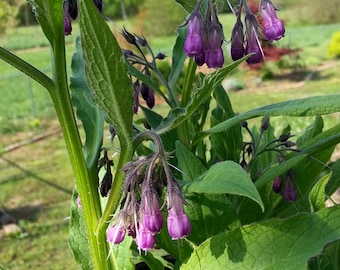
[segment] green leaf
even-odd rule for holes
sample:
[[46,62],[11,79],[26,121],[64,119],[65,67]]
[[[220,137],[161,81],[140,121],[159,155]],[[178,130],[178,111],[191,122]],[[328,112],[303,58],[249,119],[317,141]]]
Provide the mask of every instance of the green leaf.
[[69,243],[73,253],[75,259],[79,265],[83,270],[92,270],[91,254],[90,256],[89,246],[84,217],[82,212],[82,208],[78,208],[77,201],[78,196],[77,192],[74,191],[71,206],[71,216],[69,228]]
[[194,9],[197,3],[197,1],[195,0],[174,0],[178,3],[189,13],[191,13]]
[[80,119],[82,121],[86,136],[86,140],[84,146],[84,153],[88,168],[97,167],[97,162],[100,151],[102,145],[103,133],[104,116],[101,110],[93,103],[90,90],[86,82],[83,58],[82,57],[82,53],[79,36],[76,40],[76,52],[73,56],[72,61],[72,73],[70,89],[73,103],[77,110],[77,115]]
[[190,220],[192,227],[192,233],[186,238],[198,245],[214,235],[226,230],[230,230],[240,226],[240,223],[234,206],[225,194],[206,194],[192,193],[185,197],[188,204],[185,209],[185,210]]
[[204,77],[203,81],[202,86],[194,90],[191,95],[191,99],[186,109],[180,108],[176,108],[170,111],[169,115],[165,118],[156,130],[160,134],[166,132],[182,123],[191,117],[196,111],[199,107],[210,95],[213,90],[222,82],[225,77],[241,63],[248,57],[245,57],[223,68],[216,70],[215,72]]
[[[235,125],[228,130],[228,132],[226,131],[219,133],[212,134],[210,137],[211,143],[212,148],[218,155],[222,160],[232,160],[236,162],[239,161],[240,155],[240,151],[242,142],[241,125]],[[214,126],[222,122],[235,116],[236,115],[233,110],[228,96],[224,88],[220,85],[214,90],[214,97],[218,106],[212,111],[211,126]]]
[[169,83],[169,86],[172,90],[176,85],[176,83],[181,72],[183,67],[184,61],[186,60],[187,56],[183,49],[184,47],[184,43],[186,36],[187,32],[187,28],[185,27],[179,27],[176,32],[177,32],[177,37],[176,42],[173,49],[172,60],[171,71],[168,79]]
[[33,10],[40,25],[45,35],[49,41],[52,46],[53,47],[57,38],[59,39],[64,38],[64,25],[63,6],[64,0],[56,0],[52,1],[40,0],[29,0],[29,1],[33,7]]
[[206,170],[201,161],[202,160],[199,160],[195,154],[194,154],[186,147],[179,141],[177,141],[176,144],[176,156],[178,160],[178,166],[182,173],[183,177],[182,181],[191,181],[203,174]]
[[115,269],[133,270],[135,269],[134,265],[131,260],[131,250],[130,250],[132,242],[133,242],[132,237],[126,236],[123,242],[118,245],[113,245],[111,251],[114,255],[116,266],[115,264]]
[[333,173],[328,173],[328,174],[320,178],[320,179],[312,189],[309,195],[309,201],[312,213],[319,210],[325,208],[325,202],[326,198],[325,193],[325,188],[332,174]]
[[183,190],[186,192],[207,193],[210,194],[225,194],[223,193],[245,196],[251,199],[257,203],[264,210],[263,203],[259,194],[255,186],[251,180],[248,174],[236,163],[232,161],[225,161],[216,164],[211,167],[204,175],[195,181],[188,183],[183,186]]
[[117,41],[111,32],[103,17],[91,1],[83,0],[79,0],[80,16],[81,43],[83,50],[87,80],[89,86],[93,92],[93,97],[95,101],[104,112],[106,119],[115,129],[119,137],[121,143],[131,143],[132,139],[133,96],[133,90],[131,82],[128,76],[128,71],[126,62]]
[[321,253],[325,245],[340,238],[339,222],[340,216],[340,206],[322,209],[316,213],[301,214],[284,220],[275,219],[249,225],[240,228],[231,232],[224,232],[209,239],[195,249],[190,258],[181,268],[181,270],[202,269],[240,269],[244,270],[249,269],[306,269],[308,259],[311,257]]
[[302,99],[291,100],[274,104],[268,105],[254,109],[250,111],[240,114],[217,125],[210,129],[199,133],[195,137],[193,143],[195,145],[206,136],[210,134],[223,131],[244,120],[245,120],[261,116],[292,116],[294,117],[311,116],[328,114],[340,111],[340,95],[327,95],[323,96],[318,96],[310,97]]
[[322,132],[323,126],[323,120],[321,116],[317,116],[315,119],[314,123],[309,127],[306,130],[303,135],[298,138],[297,140],[297,144],[298,148],[302,149],[305,145],[306,142]]

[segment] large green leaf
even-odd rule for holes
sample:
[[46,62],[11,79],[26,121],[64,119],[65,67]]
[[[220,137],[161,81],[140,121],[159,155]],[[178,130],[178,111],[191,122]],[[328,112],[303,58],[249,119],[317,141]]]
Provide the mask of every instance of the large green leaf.
[[132,237],[126,236],[123,242],[118,245],[114,245],[111,247],[111,251],[114,255],[115,259],[116,266],[115,264],[115,269],[120,269],[131,270],[135,269],[134,265],[131,260],[131,245],[133,241]]
[[240,228],[231,232],[224,232],[209,239],[195,249],[190,258],[182,267],[181,270],[202,269],[240,269],[244,270],[249,269],[275,269],[279,270],[284,269],[306,269],[308,259],[313,256],[320,254],[325,245],[340,238],[340,227],[339,223],[340,215],[340,206],[323,209],[316,213],[302,214],[283,220],[275,219],[249,225]]
[[51,1],[41,0],[29,0],[33,7],[33,10],[40,25],[45,35],[49,41],[52,46],[56,43],[54,42],[56,38],[64,38],[64,27],[63,6],[64,0],[55,0]]
[[178,3],[189,13],[191,13],[194,9],[197,3],[197,1],[195,0],[174,0]]
[[239,220],[234,206],[225,194],[207,194],[191,193],[186,198],[188,204],[185,211],[189,217],[192,227],[192,233],[186,238],[198,245],[214,235],[226,230],[231,230],[240,226]]
[[87,85],[86,80],[83,60],[79,36],[76,40],[76,52],[73,56],[72,61],[72,73],[70,89],[71,91],[72,101],[76,108],[78,116],[82,122],[85,131],[86,139],[84,146],[84,152],[88,168],[97,167],[97,162],[100,151],[102,145],[104,117],[102,111],[93,103],[90,90]]
[[77,202],[78,193],[74,192],[71,205],[71,216],[69,228],[69,243],[74,255],[74,257],[77,262],[83,270],[92,270],[92,265],[90,253],[88,240],[84,218],[82,211],[82,208],[78,207]]
[[244,120],[245,120],[261,116],[291,116],[296,117],[321,115],[328,114],[340,111],[340,95],[336,94],[335,95],[315,96],[301,99],[291,100],[274,104],[268,105],[254,109],[250,111],[240,114],[217,125],[208,130],[199,133],[195,136],[193,144],[195,144],[206,136],[210,134],[223,131]]
[[93,92],[93,97],[95,101],[105,113],[106,120],[114,127],[120,139],[121,144],[131,142],[132,138],[133,96],[133,91],[131,82],[128,76],[128,71],[126,63],[116,39],[111,32],[103,17],[91,1],[85,0],[79,0],[80,16],[81,43],[83,50],[87,80],[89,86]]
[[263,203],[259,194],[255,186],[251,180],[249,176],[240,166],[240,165],[232,161],[226,161],[215,164],[211,167],[204,175],[195,181],[188,183],[183,186],[183,190],[187,192],[205,193],[212,194],[225,194],[223,193],[245,196],[251,199],[256,202],[261,206],[262,210],[264,210]]

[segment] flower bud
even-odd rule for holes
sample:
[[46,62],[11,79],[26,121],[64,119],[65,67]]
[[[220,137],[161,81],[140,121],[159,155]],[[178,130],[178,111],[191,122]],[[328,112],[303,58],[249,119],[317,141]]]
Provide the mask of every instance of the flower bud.
[[159,203],[156,194],[152,192],[147,192],[144,196],[142,200],[141,207],[141,213],[143,220],[144,225],[147,229],[153,233],[161,232],[159,231],[161,230],[163,223],[163,218],[162,214],[160,210]]
[[69,6],[68,12],[71,18],[74,20],[77,18],[78,13],[77,0],[68,0]]
[[70,35],[72,32],[72,26],[70,17],[69,12],[69,6],[68,2],[65,2],[63,9],[64,23],[64,34],[66,35]]
[[297,197],[297,191],[293,183],[294,176],[294,172],[291,170],[290,170],[286,173],[286,177],[284,185],[283,194],[282,192],[283,197],[286,201],[291,202],[295,201]]
[[260,10],[263,18],[264,28],[264,33],[266,37],[269,41],[278,40],[284,36],[285,30],[284,26],[281,20],[277,18],[276,12],[276,8],[273,3],[269,0],[261,0],[260,6]]
[[115,225],[111,227],[110,227],[107,232],[107,241],[113,244],[117,244],[121,243],[124,239],[126,232],[126,230],[123,225]]
[[278,176],[274,178],[273,183],[273,187],[272,185],[273,190],[275,193],[279,193],[281,190],[282,180],[281,176]]

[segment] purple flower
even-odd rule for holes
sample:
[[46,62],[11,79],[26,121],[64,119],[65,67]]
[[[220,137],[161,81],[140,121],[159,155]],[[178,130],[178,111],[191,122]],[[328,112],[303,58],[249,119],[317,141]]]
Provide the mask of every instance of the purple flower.
[[190,57],[193,57],[200,54],[204,51],[204,44],[202,36],[202,32],[203,26],[201,17],[199,12],[197,8],[190,16],[188,22],[188,31],[186,39],[185,38],[184,49],[185,53]]
[[234,61],[235,61],[242,58],[245,54],[244,44],[244,40],[243,25],[241,21],[239,15],[232,31],[231,46],[231,56]]
[[107,230],[107,241],[113,244],[117,244],[121,243],[124,239],[126,232],[126,230],[123,225],[118,224],[114,225]]
[[296,200],[297,196],[297,192],[291,179],[289,178],[287,178],[285,182],[283,192],[282,194],[284,199],[288,202],[292,202]]
[[66,35],[70,35],[72,31],[72,26],[70,17],[69,12],[69,4],[70,3],[66,2],[65,1],[63,9],[64,23],[64,34]]
[[276,12],[276,8],[273,3],[269,0],[261,0],[260,4],[260,8],[263,19],[264,25],[264,33],[266,37],[269,41],[278,40],[284,36],[285,30],[284,26],[281,20],[277,18]]
[[162,214],[160,210],[159,203],[156,194],[152,192],[147,192],[143,197],[141,204],[141,212],[144,225],[147,229],[153,233],[156,233],[160,231],[162,227],[163,223],[163,218]]
[[141,92],[142,96],[146,103],[149,108],[151,109],[153,108],[155,104],[154,93],[152,89],[146,85],[147,84],[142,83],[141,88]]
[[139,249],[139,250],[143,250],[145,251],[150,249],[154,247],[156,243],[156,239],[155,234],[150,231],[140,222],[138,223],[138,227],[136,235],[136,243]]
[[133,84],[134,91],[133,98],[134,96],[134,101],[133,112],[136,114],[138,112],[139,102],[139,98],[140,88],[141,90],[140,84],[138,80],[136,80]]
[[273,190],[275,193],[279,193],[281,189],[282,184],[282,180],[281,176],[278,176],[274,178],[273,183],[273,187],[272,185]]
[[187,215],[185,214],[183,206],[183,199],[174,191],[168,191],[167,197],[168,211],[167,225],[169,234],[173,240],[182,239],[191,233],[191,226],[190,221]]
[[259,31],[260,27],[256,18],[254,14],[250,13],[246,13],[245,19],[246,29],[246,43],[245,54],[249,54],[253,53],[253,55],[246,59],[247,63],[251,64],[255,64],[261,62],[263,59],[263,53],[259,40]]
[[209,29],[207,36],[207,47],[205,53],[205,61],[208,67],[211,68],[219,68],[223,66],[224,60],[223,51],[221,46],[223,41],[223,35],[222,30],[220,27],[214,26]]

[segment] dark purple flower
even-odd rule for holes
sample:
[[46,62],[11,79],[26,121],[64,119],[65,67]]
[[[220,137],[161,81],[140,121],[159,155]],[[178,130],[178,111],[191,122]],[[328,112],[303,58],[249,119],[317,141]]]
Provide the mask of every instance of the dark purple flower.
[[264,33],[266,37],[269,41],[278,40],[284,36],[285,30],[284,26],[281,20],[277,18],[276,12],[276,8],[273,3],[269,0],[261,0],[260,5],[260,10],[263,18],[264,28]]
[[138,111],[139,103],[139,99],[140,87],[141,89],[140,84],[138,80],[136,80],[133,85],[134,91],[133,98],[134,96],[134,101],[133,112],[136,114]]
[[107,230],[107,241],[113,244],[117,244],[121,243],[124,239],[126,232],[126,230],[123,225],[117,224],[118,225],[114,225]]
[[297,196],[297,192],[291,179],[289,178],[287,178],[285,182],[283,192],[282,194],[284,199],[288,202],[292,202],[296,200]]
[[142,83],[141,88],[141,92],[142,96],[146,103],[149,108],[152,109],[154,107],[155,103],[154,94],[152,89],[146,85],[147,84]]
[[234,27],[232,31],[231,44],[231,56],[234,61],[235,61],[242,58],[245,54],[244,44],[244,40],[243,25],[239,17],[237,17],[237,20]]
[[78,13],[77,0],[68,0],[69,6],[68,11],[70,16],[74,21],[77,17]]
[[202,51],[203,52],[197,55],[195,55],[194,59],[196,64],[199,66],[203,66],[201,65],[205,64],[205,53],[206,52]]
[[223,41],[223,39],[221,39],[221,33],[218,28],[213,27],[211,33],[210,31],[208,32],[207,47],[205,53],[205,62],[209,68],[219,68],[223,66],[224,60],[223,51],[221,46]]
[[202,32],[203,26],[201,17],[199,12],[197,8],[190,16],[188,20],[188,31],[187,36],[185,40],[184,46],[184,50],[189,57],[193,57],[200,54],[204,51],[204,44],[202,36]]
[[168,213],[167,223],[168,229],[169,234],[173,240],[182,239],[191,233],[191,226],[190,221],[188,217],[184,211],[183,204],[183,200],[176,192],[172,191],[168,191],[167,197]]
[[153,233],[156,233],[160,231],[162,227],[163,223],[163,218],[162,213],[161,213],[157,196],[154,192],[146,192],[143,196],[141,204],[141,214],[143,221],[144,225],[147,229]]
[[64,23],[64,34],[66,35],[70,35],[72,32],[72,28],[71,19],[69,13],[69,3],[65,1],[63,9]]
[[246,13],[245,19],[246,29],[246,43],[245,54],[249,54],[253,53],[253,55],[246,59],[247,63],[251,64],[255,64],[261,62],[263,59],[263,52],[260,43],[259,39],[260,31],[259,32],[260,27],[258,22],[254,14],[250,13]]
[[279,193],[281,189],[282,181],[282,180],[281,176],[278,176],[274,178],[273,183],[273,187],[272,185],[273,190],[275,193]]
[[139,250],[143,250],[145,251],[154,248],[154,247],[156,243],[156,239],[155,234],[150,231],[140,222],[138,223],[138,227],[136,235],[136,243],[139,249]]
[[99,11],[102,12],[102,7],[103,5],[102,0],[93,0],[93,2]]

